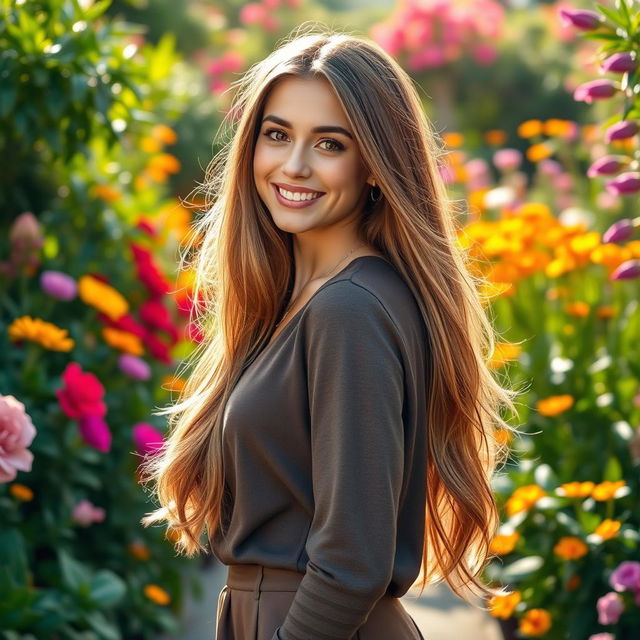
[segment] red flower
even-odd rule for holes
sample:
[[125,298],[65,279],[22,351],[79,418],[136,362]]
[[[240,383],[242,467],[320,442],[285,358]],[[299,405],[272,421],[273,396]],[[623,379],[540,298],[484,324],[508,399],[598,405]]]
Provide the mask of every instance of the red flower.
[[103,386],[96,376],[90,373],[83,373],[79,364],[73,362],[68,364],[62,375],[65,386],[55,392],[62,410],[68,417],[78,419],[87,416],[93,416],[102,417],[107,413],[107,407],[103,400],[105,391]]

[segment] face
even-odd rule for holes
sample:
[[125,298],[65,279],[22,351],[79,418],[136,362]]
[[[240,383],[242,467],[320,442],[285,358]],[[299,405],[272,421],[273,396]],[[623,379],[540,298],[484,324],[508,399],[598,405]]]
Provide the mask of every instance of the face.
[[[279,81],[271,91],[265,105],[254,155],[253,172],[258,193],[269,210],[276,225],[285,232],[300,233],[316,230],[346,229],[351,223],[355,226],[368,196],[371,177],[365,167],[344,112],[329,83],[323,79],[306,79],[289,77]],[[294,192],[305,190],[313,192],[314,199],[293,201],[286,198],[300,198]],[[289,193],[279,194],[276,184],[282,185]]]

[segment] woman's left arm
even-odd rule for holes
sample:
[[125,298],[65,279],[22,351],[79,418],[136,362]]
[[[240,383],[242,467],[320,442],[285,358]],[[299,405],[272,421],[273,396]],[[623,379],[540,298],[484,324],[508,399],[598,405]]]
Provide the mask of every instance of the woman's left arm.
[[316,296],[308,310],[305,329],[311,433],[312,477],[315,510],[306,545],[308,560],[305,573],[285,619],[274,635],[273,640],[348,640],[365,621],[376,603],[384,594],[392,576],[396,544],[396,531],[403,472],[404,450],[403,404],[404,394],[404,371],[399,330],[383,305],[372,292],[351,281],[339,281],[330,285]]

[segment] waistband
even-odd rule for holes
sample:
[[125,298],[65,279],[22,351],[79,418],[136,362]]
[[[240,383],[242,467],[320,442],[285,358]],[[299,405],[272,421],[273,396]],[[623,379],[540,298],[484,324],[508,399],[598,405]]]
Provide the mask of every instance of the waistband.
[[300,572],[287,569],[267,567],[255,564],[237,564],[228,566],[226,583],[229,588],[247,591],[254,591],[257,597],[261,591],[296,591],[298,586],[305,574]]

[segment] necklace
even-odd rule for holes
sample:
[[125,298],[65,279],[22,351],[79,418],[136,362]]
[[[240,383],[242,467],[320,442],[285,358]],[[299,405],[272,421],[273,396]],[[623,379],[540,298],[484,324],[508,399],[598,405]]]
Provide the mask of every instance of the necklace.
[[[362,242],[354,248],[345,255],[330,271],[326,272],[318,277],[322,278],[326,277],[330,275],[353,253],[359,248],[365,246]],[[290,301],[286,308],[282,318],[275,326],[276,328],[283,322],[287,315],[292,305],[298,298],[300,294],[298,294],[294,300]]]

